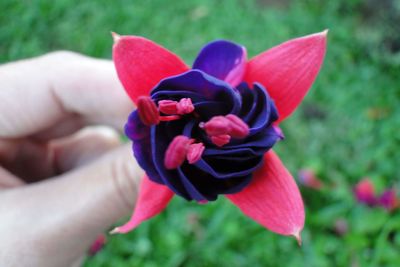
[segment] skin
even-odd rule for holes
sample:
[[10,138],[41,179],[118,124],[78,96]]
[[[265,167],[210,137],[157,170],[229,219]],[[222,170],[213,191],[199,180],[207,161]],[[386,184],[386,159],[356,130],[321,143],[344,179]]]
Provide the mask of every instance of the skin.
[[91,243],[121,217],[130,214],[134,206],[142,172],[134,160],[129,144],[124,145],[120,143],[119,134],[133,105],[119,83],[112,62],[85,57],[71,52],[56,52],[39,57],[7,64],[0,66],[0,234],[0,266],[78,266]]

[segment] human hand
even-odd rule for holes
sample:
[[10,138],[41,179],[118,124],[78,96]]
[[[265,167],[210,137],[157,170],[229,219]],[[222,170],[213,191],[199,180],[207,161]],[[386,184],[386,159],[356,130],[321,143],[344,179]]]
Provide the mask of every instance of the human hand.
[[0,66],[0,266],[78,266],[84,253],[97,236],[122,216],[131,212],[136,198],[137,188],[142,172],[133,159],[131,151],[127,145],[121,146],[117,132],[111,128],[101,127],[84,128],[85,126],[95,124],[105,124],[120,130],[133,106],[120,85],[111,62],[86,57],[70,52],[56,52],[40,57],[21,61]]

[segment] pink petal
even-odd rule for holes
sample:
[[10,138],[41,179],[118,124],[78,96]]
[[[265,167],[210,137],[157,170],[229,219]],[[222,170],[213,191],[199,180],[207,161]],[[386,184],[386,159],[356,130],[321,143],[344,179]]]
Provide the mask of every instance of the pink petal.
[[372,206],[376,205],[378,201],[375,192],[375,187],[371,180],[370,179],[366,177],[357,183],[353,189],[354,196],[359,203],[363,203]]
[[249,61],[246,69],[245,80],[250,84],[258,82],[264,85],[270,95],[274,100],[280,116],[278,123],[290,115],[299,105],[313,83],[319,71],[323,61],[326,50],[326,43],[327,31],[290,40],[256,56]]
[[396,190],[393,188],[392,188],[384,191],[379,198],[379,204],[383,207],[389,211],[392,211],[397,208],[399,204],[399,200],[397,198]]
[[118,76],[126,91],[133,101],[135,102],[139,96],[148,95],[151,89],[156,85],[164,78],[182,73],[188,70],[188,68],[182,60],[174,54],[161,46],[145,38],[136,36],[120,36],[116,34],[112,34],[115,42],[113,48],[113,59],[117,72]]
[[164,210],[174,195],[174,193],[167,187],[163,185],[158,184],[152,181],[145,175],[142,180],[141,184],[137,203],[133,214],[130,220],[125,224],[112,230],[111,233],[126,233],[132,230],[142,222],[158,214]]
[[95,255],[100,251],[101,251],[104,246],[106,243],[106,236],[104,234],[100,234],[97,238],[92,244],[90,247],[88,252],[90,256],[94,256]]
[[316,176],[315,172],[311,169],[300,169],[298,173],[298,177],[300,184],[302,184],[307,187],[317,190],[321,189],[323,186],[323,184],[321,180]]
[[284,166],[276,154],[272,150],[265,154],[264,159],[265,163],[254,175],[253,181],[242,191],[236,194],[226,195],[227,198],[240,208],[243,213],[273,232],[283,235],[293,235],[300,243],[300,233],[304,226],[304,222],[305,218],[303,202],[297,186],[293,178]]

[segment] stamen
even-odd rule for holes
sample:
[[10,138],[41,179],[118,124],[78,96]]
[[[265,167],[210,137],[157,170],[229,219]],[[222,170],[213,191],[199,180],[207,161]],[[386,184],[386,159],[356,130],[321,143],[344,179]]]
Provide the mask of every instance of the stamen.
[[177,115],[175,114],[181,115],[188,114],[194,111],[194,106],[190,98],[182,98],[179,102],[171,100],[162,100],[158,102],[159,108],[162,113],[169,115]]
[[145,125],[149,126],[160,123],[159,122],[159,113],[157,107],[150,97],[146,96],[142,96],[138,98],[137,105],[138,114],[140,119]]
[[203,143],[198,143],[194,144],[191,144],[188,149],[188,151],[186,157],[190,165],[191,164],[195,163],[199,160],[200,160],[205,148]]
[[208,122],[204,123],[203,122],[199,124],[199,127],[205,130],[208,136],[228,135],[234,138],[245,138],[249,133],[249,128],[247,124],[243,120],[237,116],[232,114],[229,114],[225,116],[216,116],[211,118]]
[[189,147],[194,141],[194,139],[189,139],[188,137],[181,135],[175,137],[169,145],[165,153],[164,166],[168,169],[170,170],[178,168],[184,161],[188,152]]
[[170,115],[178,114],[178,110],[177,106],[178,102],[177,101],[169,100],[162,100],[158,102],[158,106],[160,111],[161,112],[165,114]]
[[229,133],[232,137],[237,138],[245,138],[249,133],[249,128],[247,124],[240,118],[237,116],[233,114],[229,114],[224,117],[227,119],[231,122],[230,126],[231,126]]
[[190,98],[182,98],[177,105],[177,114],[181,114],[181,115],[185,114],[189,114],[189,113],[193,112],[194,108],[194,106]]
[[230,120],[229,120],[223,116],[216,116],[211,118],[208,122],[204,123],[203,127],[207,134],[207,135],[212,136],[221,135],[225,135],[229,133],[231,129],[231,124]]
[[211,136],[211,139],[212,143],[213,143],[219,147],[221,147],[225,145],[230,142],[231,136],[226,134],[221,135]]
[[159,120],[162,121],[172,121],[177,120],[181,118],[181,116],[177,115],[171,115],[169,116],[159,116]]

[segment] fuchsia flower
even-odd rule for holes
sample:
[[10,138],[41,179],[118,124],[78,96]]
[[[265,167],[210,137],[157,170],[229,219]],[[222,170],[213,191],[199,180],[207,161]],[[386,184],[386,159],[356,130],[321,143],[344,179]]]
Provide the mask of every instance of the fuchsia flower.
[[298,173],[299,182],[305,186],[313,189],[318,190],[322,188],[323,186],[323,184],[320,179],[316,176],[315,172],[311,169],[300,169]]
[[357,183],[353,190],[355,198],[359,202],[367,205],[372,207],[376,206],[380,206],[384,208],[389,211],[396,209],[399,205],[399,199],[398,201],[396,190],[393,188],[386,189],[381,195],[377,195],[375,191],[375,186],[369,178],[364,178],[359,182]]
[[296,109],[316,78],[324,58],[326,47],[326,31],[291,40],[262,53],[248,61],[245,48],[232,42],[221,40],[209,43],[201,51],[191,69],[173,53],[143,37],[114,35],[113,57],[118,75],[127,93],[138,107],[130,116],[125,128],[126,135],[133,141],[133,152],[139,164],[146,172],[141,184],[136,208],[129,222],[114,229],[112,233],[126,233],[144,221],[160,213],[175,195],[204,204],[216,200],[219,195],[224,195],[245,214],[270,230],[283,235],[294,235],[299,241],[305,218],[303,203],[297,185],[278,157],[270,148],[283,137],[278,125]]
[[102,250],[106,243],[107,242],[106,237],[104,234],[102,234],[97,237],[97,238],[92,244],[89,249],[88,254],[91,256],[93,256],[97,254],[98,252]]
[[353,190],[355,198],[356,198],[358,202],[366,204],[372,206],[378,203],[375,194],[375,188],[373,184],[369,178],[365,178],[356,184],[356,185]]
[[387,189],[382,193],[378,199],[378,201],[379,205],[385,208],[386,210],[391,211],[392,211],[399,207],[399,199],[398,201],[396,190],[393,188],[389,189]]

